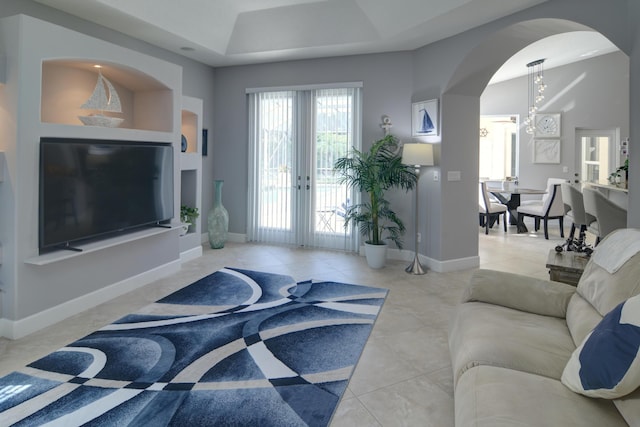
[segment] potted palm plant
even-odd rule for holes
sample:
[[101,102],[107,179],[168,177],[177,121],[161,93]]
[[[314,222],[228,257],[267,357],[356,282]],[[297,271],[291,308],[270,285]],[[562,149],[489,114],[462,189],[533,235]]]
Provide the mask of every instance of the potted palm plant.
[[351,153],[336,160],[334,164],[334,170],[341,175],[338,181],[362,193],[366,193],[368,197],[364,202],[348,206],[345,215],[345,229],[351,225],[356,226],[361,234],[365,239],[365,254],[369,265],[373,268],[383,268],[386,258],[386,240],[392,240],[400,250],[403,244],[402,239],[405,229],[403,222],[391,208],[389,201],[385,199],[385,191],[394,188],[399,188],[407,191],[413,189],[417,181],[417,177],[413,169],[401,163],[401,156],[397,153],[398,141],[394,136],[388,135],[374,143],[368,151],[362,151],[352,148]]

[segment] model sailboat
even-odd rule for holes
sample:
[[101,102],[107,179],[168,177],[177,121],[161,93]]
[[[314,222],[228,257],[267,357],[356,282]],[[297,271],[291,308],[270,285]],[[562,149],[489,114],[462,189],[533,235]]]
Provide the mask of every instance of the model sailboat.
[[124,119],[116,117],[106,116],[103,112],[122,113],[120,100],[117,92],[110,81],[103,76],[100,70],[98,70],[98,80],[91,96],[80,108],[88,110],[98,110],[100,113],[83,116],[78,116],[82,123],[90,126],[113,127],[118,127]]

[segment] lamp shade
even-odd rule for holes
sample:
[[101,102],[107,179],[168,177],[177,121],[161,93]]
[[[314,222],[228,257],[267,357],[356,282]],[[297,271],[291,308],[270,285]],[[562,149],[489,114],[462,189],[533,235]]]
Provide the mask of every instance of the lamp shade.
[[430,166],[434,165],[433,154],[433,149],[431,144],[421,143],[408,143],[403,145],[402,162],[403,164],[415,166]]

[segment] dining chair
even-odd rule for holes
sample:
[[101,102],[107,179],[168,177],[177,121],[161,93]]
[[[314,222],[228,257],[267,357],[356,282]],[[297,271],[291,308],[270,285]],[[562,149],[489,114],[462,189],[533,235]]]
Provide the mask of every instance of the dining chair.
[[559,219],[560,236],[564,238],[564,218],[565,210],[560,186],[565,180],[558,178],[549,178],[547,182],[547,190],[540,201],[525,201],[517,208],[518,218],[518,222],[523,223],[525,216],[533,217],[535,221],[535,231],[538,231],[540,227],[540,221],[543,221],[544,233],[545,239],[549,240],[548,229],[548,221],[552,219]]
[[614,230],[627,227],[627,210],[614,203],[599,191],[592,188],[584,188],[583,192],[584,206],[587,217],[592,217],[595,221],[588,225],[588,231],[596,235],[596,245],[606,236]]
[[586,214],[582,192],[576,187],[568,183],[564,182],[561,185],[562,198],[565,208],[565,216],[569,218],[572,222],[571,230],[569,236],[569,240],[574,241],[576,228],[580,229],[578,238],[580,241],[584,241],[586,232],[590,223],[595,221],[595,217],[589,220]]
[[485,227],[485,234],[489,234],[489,228],[491,228],[494,221],[500,222],[500,216],[503,215],[503,226],[505,233],[507,230],[507,213],[508,209],[506,205],[499,203],[492,202],[485,182],[480,182],[479,193],[479,213],[480,225]]

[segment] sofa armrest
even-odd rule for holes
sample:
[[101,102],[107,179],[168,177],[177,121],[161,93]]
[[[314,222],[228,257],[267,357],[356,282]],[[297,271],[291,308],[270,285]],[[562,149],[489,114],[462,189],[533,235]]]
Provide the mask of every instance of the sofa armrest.
[[568,304],[571,297],[576,291],[575,287],[559,282],[544,280],[517,274],[491,270],[481,269],[473,273],[469,286],[463,295],[463,302],[470,302],[475,301],[489,303],[531,313],[562,318],[565,318]]

